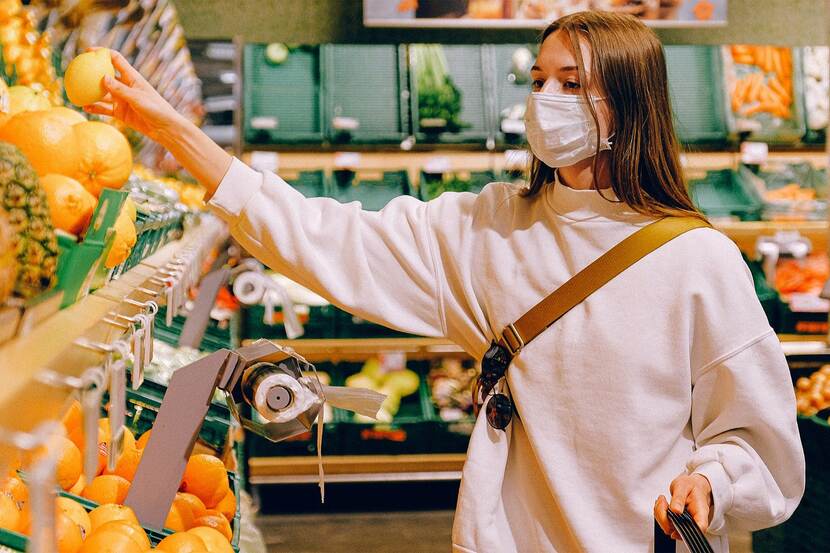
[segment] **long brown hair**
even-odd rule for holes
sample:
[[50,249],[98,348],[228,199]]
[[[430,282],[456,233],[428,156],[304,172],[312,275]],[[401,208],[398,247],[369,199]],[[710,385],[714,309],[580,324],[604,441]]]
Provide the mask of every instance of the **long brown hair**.
[[[666,62],[660,41],[654,33],[634,16],[594,11],[584,11],[560,18],[548,26],[542,36],[542,42],[557,30],[566,33],[577,63],[582,95],[596,124],[597,140],[597,154],[594,158],[594,188],[596,184],[600,147],[600,126],[593,102],[589,101],[589,88],[580,47],[580,39],[586,40],[592,53],[591,76],[603,90],[608,103],[614,135],[610,158],[611,187],[618,198],[636,211],[645,215],[659,217],[673,215],[703,217],[691,201],[685,184],[679,157],[679,142],[675,135],[667,79]],[[532,196],[554,181],[554,170],[533,155],[529,186],[523,195]]]

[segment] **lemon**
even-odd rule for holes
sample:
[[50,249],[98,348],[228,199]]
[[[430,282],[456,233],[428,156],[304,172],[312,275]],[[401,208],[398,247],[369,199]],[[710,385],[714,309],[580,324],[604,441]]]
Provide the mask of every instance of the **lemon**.
[[115,71],[111,61],[110,50],[103,48],[84,53],[74,58],[67,68],[64,79],[64,83],[67,95],[72,103],[79,106],[85,106],[101,100],[107,94],[102,82],[105,76],[114,77]]

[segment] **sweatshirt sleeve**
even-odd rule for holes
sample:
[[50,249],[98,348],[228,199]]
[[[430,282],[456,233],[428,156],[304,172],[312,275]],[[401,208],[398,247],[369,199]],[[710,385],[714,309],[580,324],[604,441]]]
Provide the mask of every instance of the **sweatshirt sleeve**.
[[805,462],[796,420],[795,396],[789,368],[778,338],[770,327],[755,293],[752,275],[734,243],[714,230],[701,230],[694,239],[706,254],[693,261],[688,274],[700,285],[688,310],[692,315],[691,428],[696,447],[687,464],[687,472],[705,475],[711,484],[714,503],[709,532],[722,535],[731,529],[756,530],[780,524],[792,514],[803,495],[805,483]]
[[209,204],[212,210],[229,224],[233,236],[253,255],[273,269],[298,282],[345,310],[371,321],[414,334],[437,337],[445,335],[433,242],[429,221],[431,206],[412,197],[398,197],[379,212],[363,211],[359,203],[342,204],[329,198],[306,198],[273,173],[255,171],[235,158]]

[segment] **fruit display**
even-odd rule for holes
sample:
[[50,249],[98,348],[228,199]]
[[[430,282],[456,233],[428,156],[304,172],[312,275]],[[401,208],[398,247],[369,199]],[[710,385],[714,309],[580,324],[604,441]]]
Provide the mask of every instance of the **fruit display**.
[[446,422],[455,421],[472,414],[473,407],[472,400],[472,391],[478,372],[473,362],[450,358],[446,358],[435,363],[431,368],[428,377],[432,399],[438,410],[439,417]]
[[31,9],[23,6],[21,0],[4,0],[0,9],[0,49],[5,67],[0,67],[0,71],[14,84],[30,86],[44,96],[50,105],[61,105],[63,101],[61,82],[56,72],[53,57],[52,40],[49,31],[40,32],[37,20]]
[[796,401],[798,413],[803,415],[810,416],[814,415],[819,411],[826,409],[830,406],[830,365],[826,365],[808,377],[802,377],[797,380],[795,385]]
[[23,298],[30,298],[51,288],[56,282],[55,272],[57,265],[58,248],[55,234],[49,213],[46,195],[32,166],[20,150],[11,144],[0,142],[0,209],[4,209],[15,235],[18,269],[13,293]]
[[98,200],[80,183],[70,177],[54,174],[47,174],[40,179],[47,196],[52,221],[55,228],[79,236],[86,228],[89,223]]
[[[391,422],[400,409],[401,400],[417,392],[420,384],[420,379],[417,373],[404,367],[387,370],[380,358],[372,358],[365,363],[359,372],[346,378],[345,383],[347,387],[363,388],[376,391],[387,396],[380,409],[376,420],[380,422]],[[375,420],[355,414],[355,420],[359,422],[375,422]]]

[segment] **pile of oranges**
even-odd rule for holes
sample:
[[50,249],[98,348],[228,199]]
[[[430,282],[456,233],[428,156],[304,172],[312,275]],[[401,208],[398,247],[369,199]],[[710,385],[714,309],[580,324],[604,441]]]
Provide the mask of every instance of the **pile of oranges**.
[[[96,503],[98,507],[88,513],[81,505],[70,498],[62,497],[56,500],[56,533],[58,540],[58,553],[90,553],[94,552],[143,553],[150,549],[150,542],[131,509],[123,505],[150,435],[148,430],[137,441],[132,432],[125,428],[123,451],[112,471],[106,469],[110,432],[108,419],[100,418],[98,428],[98,471],[92,482],[86,482],[82,472],[82,453],[84,438],[80,405],[75,401],[62,419],[65,435],[54,435],[50,449],[57,454],[56,479],[62,489]],[[236,497],[230,488],[226,469],[222,461],[212,455],[196,454],[189,459],[178,491],[165,521],[165,527],[176,532],[158,544],[156,550],[171,553],[230,553],[232,534],[231,522],[236,514]],[[28,535],[31,529],[31,519],[28,503],[28,488],[13,470],[0,484],[0,528]]]

